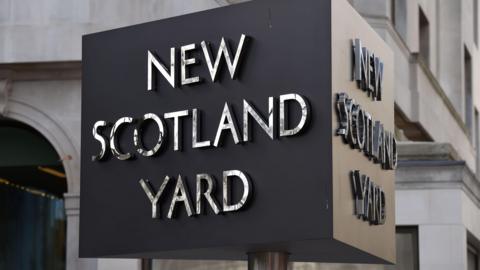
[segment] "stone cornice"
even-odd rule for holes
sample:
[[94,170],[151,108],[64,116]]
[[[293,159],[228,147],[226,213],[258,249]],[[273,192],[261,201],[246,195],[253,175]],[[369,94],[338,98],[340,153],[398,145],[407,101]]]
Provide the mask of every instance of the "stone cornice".
[[28,63],[0,64],[0,79],[7,79],[12,81],[27,80],[81,80],[81,61],[68,61],[66,62],[52,62]]
[[400,160],[456,160],[460,160],[459,156],[455,149],[450,144],[446,143],[426,142],[412,142],[398,142],[398,152]]
[[464,161],[453,159],[458,156],[450,145],[437,143],[401,143],[399,146],[399,163],[396,172],[396,190],[417,189],[461,189],[480,209],[480,182],[472,171],[468,167]]

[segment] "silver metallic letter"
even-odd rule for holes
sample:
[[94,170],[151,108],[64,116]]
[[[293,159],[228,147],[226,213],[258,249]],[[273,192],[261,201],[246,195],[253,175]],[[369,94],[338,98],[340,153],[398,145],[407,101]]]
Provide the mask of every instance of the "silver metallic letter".
[[212,64],[212,59],[210,55],[210,50],[206,42],[202,40],[201,44],[207,64],[211,77],[212,81],[215,82],[216,80],[217,73],[221,58],[222,54],[224,55],[230,74],[232,79],[234,79],[239,61],[243,48],[246,39],[246,35],[242,34],[238,45],[234,60],[233,59],[233,63],[230,58],[230,53],[228,47],[228,45],[223,37],[222,38],[215,62],[216,63]]
[[[213,179],[213,177],[207,174],[197,174],[196,181],[196,214],[200,215],[202,212],[203,207],[202,209],[201,199],[203,195],[211,207],[215,214],[218,214],[220,211],[214,198],[213,198],[211,193],[215,191],[215,182]],[[202,182],[206,182],[207,184],[207,190],[203,191],[202,188]]]
[[388,131],[385,131],[384,134],[384,155],[385,159],[382,162],[382,168],[385,169],[391,169],[390,164],[391,166],[392,156],[392,139],[393,135]]
[[[232,116],[228,103],[226,101],[223,111],[214,142],[214,147],[218,147],[221,136],[223,131],[229,129],[232,134],[235,144],[237,144],[240,142],[238,133],[238,129],[236,125],[235,120]],[[225,120],[227,120],[227,123],[225,123]]]
[[369,198],[369,202],[368,209],[369,215],[368,219],[371,225],[375,223],[377,218],[376,214],[377,212],[375,209],[377,201],[377,188],[376,184],[372,181],[371,180],[371,185],[369,191],[368,190]]
[[359,219],[360,218],[363,217],[366,213],[364,208],[367,191],[367,182],[369,182],[369,180],[367,176],[363,175],[361,175],[359,170],[353,170],[355,171],[351,171],[351,179],[355,204],[355,213]]
[[349,110],[348,115],[348,123],[349,129],[348,127],[347,141],[353,148],[357,143],[354,128],[353,114],[358,106],[359,105],[355,104],[355,100],[351,99],[350,102],[351,100],[350,104],[348,104],[347,110]]
[[379,101],[382,99],[383,79],[383,67],[384,65],[382,61],[377,57],[376,56],[374,64],[375,84],[374,86],[375,90],[373,96],[375,100]]
[[352,100],[350,99],[349,99],[347,94],[345,93],[338,93],[337,96],[337,100],[336,105],[338,118],[339,126],[336,131],[336,135],[343,135],[345,141],[346,139],[347,141],[347,135],[349,131],[349,123],[348,118],[350,117],[349,115],[351,110],[348,110],[348,108],[347,103]]
[[187,78],[187,73],[188,75],[187,69],[187,65],[191,65],[196,63],[196,59],[195,58],[191,58],[187,59],[186,56],[186,52],[193,50],[196,48],[196,44],[190,44],[181,47],[181,84],[184,85],[200,82],[200,78],[198,76],[190,78]]
[[[246,174],[238,170],[223,171],[223,212],[229,212],[236,211],[242,208],[245,204],[250,195],[251,185],[250,181]],[[230,204],[231,197],[229,185],[229,177],[235,176],[241,179],[243,186],[243,193],[242,197],[239,202],[233,205]]]
[[366,139],[364,147],[364,151],[366,155],[370,160],[372,156],[373,142],[373,123],[371,115],[369,113],[365,112]]
[[[288,136],[292,136],[300,132],[304,127],[307,122],[309,115],[309,107],[308,103],[306,99],[300,95],[296,94],[286,94],[280,96],[280,112],[279,110],[280,118],[280,137]],[[288,115],[287,109],[284,103],[289,100],[294,100],[300,105],[301,109],[301,118],[299,124],[295,128],[291,129],[287,129],[287,125]]]
[[245,100],[243,102],[243,141],[248,142],[250,138],[249,119],[249,115],[253,117],[254,119],[273,141],[274,137],[274,98],[270,96],[268,102],[269,106],[268,113],[268,126],[262,118],[252,106]]
[[365,182],[366,188],[366,194],[364,200],[364,209],[363,220],[366,221],[370,220],[371,209],[372,211],[373,209],[373,205],[371,189],[373,184],[368,177],[367,175],[366,177],[367,181]]
[[174,120],[174,151],[181,151],[181,144],[180,139],[182,135],[180,129],[179,117],[184,117],[189,115],[189,111],[187,110],[183,110],[185,111],[179,111],[175,112],[167,113],[164,114],[164,118],[168,119],[173,118]]
[[359,87],[360,88],[365,91],[369,89],[370,74],[369,69],[370,71],[370,56],[368,50],[362,46],[360,39],[355,39],[354,42],[354,78],[357,82]]
[[120,150],[116,144],[116,141],[115,136],[117,131],[121,125],[134,122],[132,121],[134,120],[130,117],[123,117],[116,121],[114,125],[111,130],[110,137],[110,147],[113,155],[120,160],[127,160],[131,158],[133,156],[129,153],[121,153]]
[[379,121],[375,121],[374,127],[373,132],[374,130],[373,137],[373,141],[372,148],[373,146],[372,154],[376,163],[381,163],[384,159],[384,141],[384,130],[383,125]]
[[385,224],[386,220],[386,214],[387,216],[386,209],[386,200],[384,191],[379,187],[378,189],[377,204],[376,208],[377,210],[377,218],[375,224],[380,225]]
[[92,161],[97,161],[101,160],[105,157],[107,140],[102,136],[98,133],[98,129],[101,128],[107,127],[108,125],[109,124],[105,121],[98,121],[94,124],[92,132],[94,139],[95,139],[100,142],[101,146],[101,150],[99,154],[97,155],[93,155],[92,157]]
[[139,182],[141,186],[146,194],[152,205],[152,218],[160,218],[160,214],[158,206],[158,202],[164,190],[170,179],[167,175],[164,180],[157,193],[154,196],[154,189],[150,182],[146,180],[141,179]]
[[364,149],[365,139],[365,117],[364,112],[360,105],[354,105],[352,109],[352,129],[356,144],[354,146],[360,150]]
[[183,181],[181,175],[179,175],[177,179],[176,187],[175,188],[174,195],[171,202],[167,216],[170,220],[172,218],[174,213],[175,205],[178,202],[183,202],[188,216],[192,216],[191,200],[189,195],[187,186],[186,185]]
[[201,130],[201,117],[200,119],[201,112],[195,108],[195,109],[192,110],[192,148],[198,148],[207,147],[211,145],[211,144],[210,140],[204,141],[199,141],[199,134]]
[[[162,120],[156,115],[152,113],[149,113],[144,115],[142,121],[139,123],[137,128],[135,128],[134,133],[134,144],[137,149],[137,152],[142,155],[147,157],[155,155],[161,147],[163,142],[164,134],[165,136],[164,129],[164,125]],[[143,149],[141,138],[142,137],[140,133],[142,130],[141,126],[143,121],[147,120],[150,119],[154,121],[157,125],[159,129],[159,137],[157,143],[151,150],[147,150]]]
[[397,142],[394,135],[392,135],[392,153],[391,166],[390,166],[392,170],[396,169],[397,168],[398,160],[397,143]]
[[153,53],[148,50],[147,57],[148,61],[147,59],[148,79],[147,77],[148,83],[147,81],[148,85],[147,91],[149,91],[153,89],[153,84],[152,82],[153,78],[152,63],[156,68],[165,78],[170,84],[174,89],[175,87],[175,48],[171,48],[170,58],[170,75],[169,73],[164,65],[155,57]]

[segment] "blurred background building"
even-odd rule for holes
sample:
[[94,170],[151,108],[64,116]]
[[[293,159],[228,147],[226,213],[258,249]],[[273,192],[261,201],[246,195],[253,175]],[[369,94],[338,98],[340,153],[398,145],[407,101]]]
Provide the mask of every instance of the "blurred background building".
[[[144,260],[78,259],[80,174],[81,36],[85,34],[169,17],[241,2],[222,0],[21,0],[0,0],[0,269],[27,269],[108,270],[134,269],[138,270],[177,269],[214,270],[218,269],[245,270],[247,262],[225,262]],[[396,180],[397,266],[349,265],[297,263],[292,266],[300,270],[328,269],[479,270],[480,230],[480,92],[479,59],[478,0],[350,0],[351,4],[370,24],[395,52],[395,121],[400,157]]]

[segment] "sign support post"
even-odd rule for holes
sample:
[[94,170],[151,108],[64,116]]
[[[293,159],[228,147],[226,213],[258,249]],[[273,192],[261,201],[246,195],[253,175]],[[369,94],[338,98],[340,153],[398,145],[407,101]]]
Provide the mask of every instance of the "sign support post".
[[253,253],[248,253],[248,270],[288,270],[288,260],[289,254],[285,252],[257,252]]

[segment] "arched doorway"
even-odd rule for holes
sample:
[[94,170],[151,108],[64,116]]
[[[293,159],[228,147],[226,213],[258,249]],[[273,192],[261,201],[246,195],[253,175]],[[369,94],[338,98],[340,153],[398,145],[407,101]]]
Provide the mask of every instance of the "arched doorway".
[[61,159],[51,144],[40,133],[29,126],[17,121],[4,118],[0,118],[0,269],[15,269],[56,270],[65,269],[65,255],[66,221],[63,195],[67,190],[67,184],[64,170]]

